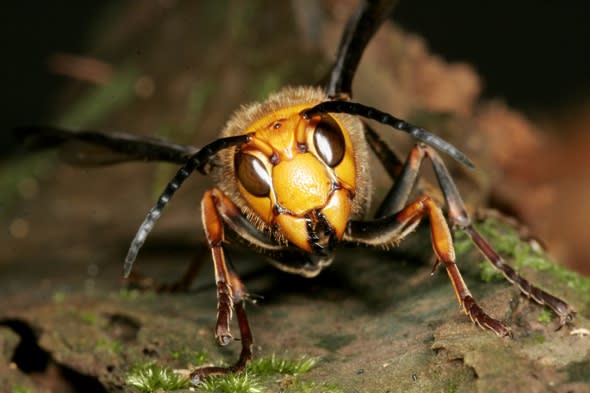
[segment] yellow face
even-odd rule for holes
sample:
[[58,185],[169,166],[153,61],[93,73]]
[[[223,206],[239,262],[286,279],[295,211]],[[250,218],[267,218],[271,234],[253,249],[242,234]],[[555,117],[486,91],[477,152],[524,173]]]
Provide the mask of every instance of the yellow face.
[[239,185],[239,191],[252,209],[267,224],[278,229],[293,245],[311,253],[316,245],[321,247],[326,241],[341,239],[350,215],[356,184],[355,162],[350,137],[345,129],[333,116],[325,115],[305,120],[299,113],[313,105],[294,105],[273,112],[251,124],[245,132],[254,134],[252,140],[235,154],[234,169]]

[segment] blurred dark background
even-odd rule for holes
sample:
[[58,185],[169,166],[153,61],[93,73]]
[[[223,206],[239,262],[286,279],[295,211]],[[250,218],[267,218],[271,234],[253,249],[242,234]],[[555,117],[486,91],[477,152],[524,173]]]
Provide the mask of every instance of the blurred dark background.
[[582,2],[537,1],[533,0],[478,2],[461,0],[449,1],[419,0],[405,1],[401,0],[394,12],[394,20],[406,29],[418,33],[425,37],[432,51],[443,55],[446,59],[465,61],[475,66],[485,81],[484,97],[500,97],[505,99],[509,105],[534,115],[568,109],[581,101],[586,101],[590,90],[590,26],[588,22],[590,4]]
[[[421,0],[400,1],[394,12],[393,19],[405,29],[425,37],[432,51],[451,61],[464,61],[474,65],[485,81],[484,97],[501,97],[511,106],[533,116],[543,116],[570,111],[587,101],[590,90],[590,44],[589,4],[581,2],[537,1],[533,0],[488,2]],[[0,69],[2,84],[3,127],[43,122],[51,119],[53,109],[52,100],[69,80],[49,72],[48,59],[53,52],[84,53],[92,44],[91,39],[96,34],[105,13],[116,12],[119,1],[106,1],[85,3],[61,0],[54,2],[21,1],[6,3],[0,16],[0,37],[3,53]],[[0,135],[0,152],[12,148],[6,132]]]
[[[230,114],[241,105],[262,98],[288,84],[314,83],[324,76],[334,55],[342,26],[354,8],[354,0],[161,0],[133,1],[25,0],[4,3],[0,15],[1,63],[0,198],[0,311],[30,317],[43,351],[68,372],[62,375],[48,367],[35,375],[38,384],[73,383],[72,371],[99,378],[101,383],[122,384],[123,374],[138,354],[143,361],[169,357],[166,332],[157,333],[168,316],[191,319],[191,334],[170,333],[190,339],[190,347],[173,338],[178,348],[196,348],[201,336],[213,348],[209,330],[215,319],[212,263],[205,263],[194,289],[205,296],[138,298],[121,288],[122,263],[132,236],[177,166],[142,162],[94,168],[65,166],[52,153],[2,158],[16,149],[9,132],[14,126],[48,124],[81,129],[118,130],[163,137],[198,147],[213,140]],[[469,207],[504,207],[546,244],[552,259],[590,276],[588,239],[590,180],[586,170],[590,164],[590,64],[588,3],[529,0],[488,2],[424,0],[400,0],[391,18],[403,29],[385,25],[367,51],[354,87],[356,99],[426,126],[466,151],[478,166],[468,173],[450,162],[452,172],[461,189]],[[258,281],[269,295],[252,323],[268,330],[276,321],[290,327],[280,335],[257,335],[257,348],[304,348],[325,342],[324,323],[336,328],[335,342],[342,341],[358,364],[378,364],[358,358],[354,348],[366,347],[369,329],[361,333],[361,344],[348,343],[359,323],[345,315],[368,312],[380,346],[389,332],[402,332],[416,321],[416,309],[439,321],[443,306],[429,307],[431,296],[439,302],[438,282],[444,282],[444,294],[453,303],[444,274],[431,281],[429,266],[413,274],[414,266],[392,265],[379,253],[365,259],[346,251],[347,260],[306,284],[260,265],[260,259],[235,253],[239,271],[255,294]],[[193,175],[175,195],[141,252],[139,270],[166,283],[178,279],[203,240],[198,201],[214,180]],[[375,194],[388,192],[390,181],[378,164],[373,167]],[[318,319],[301,307],[311,297],[322,300]],[[4,391],[2,365],[13,340],[3,332],[5,346],[0,354],[0,391]],[[342,358],[330,355],[349,378],[360,378]],[[477,261],[463,265],[476,286]],[[418,341],[432,336],[433,324],[414,335]],[[126,337],[130,327],[143,330],[138,339]],[[123,350],[99,346],[92,343],[122,343]],[[389,301],[398,310],[379,319]],[[403,348],[418,348],[403,333]],[[434,108],[432,97],[450,106]],[[486,285],[485,294],[496,296],[495,287]],[[401,135],[407,145],[415,142]],[[559,288],[558,295],[573,288]]]
[[[0,33],[3,56],[0,64],[2,123],[0,134],[0,156],[14,151],[14,142],[7,131],[18,125],[60,123],[63,112],[75,112],[70,105],[94,87],[116,85],[76,80],[72,72],[56,72],[56,53],[100,60],[112,69],[112,80],[125,74],[128,63],[132,63],[130,80],[140,80],[143,75],[148,75],[147,85],[127,87],[133,98],[118,104],[108,94],[119,94],[105,88],[107,96],[95,97],[83,109],[85,122],[65,122],[77,126],[157,133],[162,136],[173,137],[168,129],[181,128],[185,134],[173,138],[182,143],[201,143],[211,135],[195,135],[195,129],[216,131],[230,112],[242,103],[258,98],[286,84],[318,80],[326,70],[325,59],[318,60],[314,70],[305,70],[296,62],[311,63],[295,47],[304,38],[297,35],[293,15],[304,10],[341,8],[342,20],[352,11],[352,1],[322,1],[304,0],[270,4],[262,0],[247,2],[228,0],[192,3],[180,0],[156,0],[144,3],[109,1],[84,3],[68,0],[50,2],[20,1],[5,4],[0,15]],[[535,1],[531,0],[482,2],[421,0],[400,0],[391,18],[405,30],[424,37],[430,51],[450,62],[463,62],[473,66],[483,81],[483,99],[501,100],[533,121],[536,128],[532,138],[543,141],[523,158],[530,166],[501,168],[513,178],[505,187],[513,190],[515,184],[527,184],[514,192],[511,211],[549,242],[555,256],[582,271],[590,271],[584,230],[590,213],[583,209],[590,194],[590,181],[585,181],[590,154],[590,49],[589,4],[579,2]],[[515,146],[509,154],[517,156],[522,152]],[[315,44],[315,50],[333,47]],[[96,116],[93,110],[102,111],[102,117]],[[94,109],[95,102],[105,107]],[[340,26],[333,28],[335,38]],[[258,44],[264,49],[252,51]],[[165,113],[159,120],[156,113]]]
[[[2,88],[1,101],[3,130],[19,125],[37,124],[51,120],[54,107],[51,102],[69,80],[51,73],[48,66],[49,57],[56,52],[75,53],[84,53],[91,44],[88,40],[92,30],[96,27],[96,17],[115,1],[93,2],[88,3],[72,1],[39,2],[25,1],[7,3],[0,14],[0,41],[3,52],[3,59],[0,65],[0,75]],[[1,132],[0,137],[0,154],[12,150],[12,141],[8,132]]]

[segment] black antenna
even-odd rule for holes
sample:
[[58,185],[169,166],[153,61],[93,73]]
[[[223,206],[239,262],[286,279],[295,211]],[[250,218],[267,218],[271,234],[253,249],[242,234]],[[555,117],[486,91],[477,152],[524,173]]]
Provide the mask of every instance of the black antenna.
[[187,160],[167,185],[155,204],[150,210],[138,230],[131,244],[124,262],[124,278],[128,277],[140,249],[159,218],[163,209],[184,181],[196,170],[202,171],[204,167],[215,154],[224,149],[246,143],[250,140],[252,134],[234,136],[218,139],[207,145],[191,156],[187,158]]
[[361,1],[354,13],[350,18],[342,35],[335,62],[330,73],[329,80],[325,87],[328,97],[336,97],[342,94],[351,95],[352,87],[352,82],[364,50],[374,34],[379,28],[385,19],[390,16],[396,1],[394,0],[373,0],[369,1]]
[[397,118],[387,113],[368,106],[353,102],[336,100],[323,102],[309,109],[302,111],[301,114],[304,118],[310,118],[316,115],[324,113],[344,113],[364,117],[392,127],[401,131],[406,132],[415,138],[449,155],[467,167],[474,168],[474,164],[466,155],[449,143],[439,137],[424,129]]
[[148,161],[163,161],[184,164],[188,158],[198,150],[197,148],[173,143],[162,139],[119,132],[85,131],[75,131],[49,126],[30,126],[28,127],[18,127],[13,130],[14,136],[24,147],[28,151],[44,150],[59,147],[67,147],[69,143],[76,142],[83,146],[94,147],[101,146],[106,150],[95,158],[91,154],[91,159],[84,157],[85,152],[81,149],[81,157],[65,158],[68,163],[79,165],[103,165],[135,160]]

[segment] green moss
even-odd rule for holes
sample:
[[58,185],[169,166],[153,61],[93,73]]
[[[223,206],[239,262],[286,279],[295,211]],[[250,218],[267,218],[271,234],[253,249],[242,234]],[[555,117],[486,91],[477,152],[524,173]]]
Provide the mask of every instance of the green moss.
[[[493,219],[488,219],[475,225],[477,229],[491,244],[497,252],[505,258],[510,260],[511,265],[518,270],[526,267],[537,271],[549,273],[586,298],[590,300],[590,280],[553,262],[538,248],[528,242],[522,241],[515,229]],[[481,276],[484,281],[490,281],[502,278],[502,275],[498,272],[487,262],[481,264]],[[456,240],[456,249],[464,252],[473,249],[469,237],[463,233],[457,233]]]
[[197,351],[199,352],[193,352],[190,357],[190,364],[197,366],[203,365],[203,364],[207,363],[207,358],[208,360],[209,356],[207,352],[201,351]]
[[299,393],[315,392],[338,393],[342,391],[335,386],[300,380],[299,377],[311,370],[318,360],[317,358],[303,357],[296,359],[281,358],[273,354],[269,356],[257,358],[251,362],[243,373],[221,376],[206,377],[198,387],[202,392],[243,392],[252,393],[264,391],[276,391]]
[[270,355],[272,356],[259,358],[252,361],[248,367],[248,371],[254,374],[264,376],[276,374],[291,375],[296,375],[308,372],[317,362],[317,358],[302,357],[298,359],[283,359],[279,358],[274,354]]
[[454,246],[456,254],[459,255],[465,254],[472,250],[473,250],[474,246],[472,242],[466,233],[462,231],[456,231],[454,234]]
[[188,379],[177,374],[173,371],[169,369],[157,366],[151,363],[147,363],[147,364],[136,366],[126,375],[126,384],[135,388],[143,392],[153,392],[160,389],[165,391],[172,390],[182,389],[190,387]]
[[[285,393],[309,393],[314,392],[339,393],[343,391],[334,385],[300,380],[300,376],[308,372],[317,362],[317,358],[303,357],[295,359],[280,358],[274,354],[266,357],[261,357],[251,362],[243,372],[234,374],[205,377],[195,389],[200,392],[231,393],[254,393],[270,391],[281,391]],[[168,369],[157,366],[152,363],[147,363],[132,368],[127,375],[126,383],[143,392],[150,392],[160,389],[165,391],[186,388],[190,385],[189,380]],[[180,350],[171,353],[171,357],[176,360],[190,357],[196,361],[192,365],[200,365],[206,362],[208,356],[206,352],[195,352],[191,353]]]
[[553,318],[553,314],[551,310],[548,308],[546,307],[542,309],[537,319],[538,321],[542,323],[547,324],[551,322]]
[[263,392],[262,384],[258,377],[255,376],[246,371],[247,372],[216,377],[209,377],[204,379],[199,386],[199,389],[203,392],[228,393],[256,393]]
[[503,275],[499,272],[486,260],[479,263],[480,275],[480,279],[486,283],[495,281],[499,281],[504,280]]

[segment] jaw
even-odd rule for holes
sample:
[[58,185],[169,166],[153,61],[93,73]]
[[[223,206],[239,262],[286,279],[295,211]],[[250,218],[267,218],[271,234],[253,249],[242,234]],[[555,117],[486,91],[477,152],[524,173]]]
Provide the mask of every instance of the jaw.
[[279,230],[292,245],[310,254],[320,256],[330,254],[335,244],[340,238],[338,233],[324,215],[320,209],[314,209],[301,216],[296,216],[284,213],[277,216],[275,221],[279,228]]
[[277,268],[285,272],[293,274],[297,274],[306,278],[312,278],[316,276],[325,268],[331,264],[334,258],[333,252],[328,255],[320,255],[304,253],[299,253],[295,252],[295,253],[290,254],[285,258],[281,260],[269,259],[269,262]]
[[289,247],[295,252],[289,254],[286,260],[279,261],[275,260],[269,261],[274,265],[281,270],[309,278],[317,276],[322,269],[330,265],[334,258],[334,248],[338,240],[337,234],[334,229],[323,215],[320,209],[314,209],[300,217],[284,213],[280,214],[276,217],[275,223],[279,226],[278,231],[287,239]]
[[351,199],[350,192],[345,189],[337,189],[333,190],[327,202],[323,206],[309,209],[302,214],[293,214],[288,211],[281,211],[275,216],[274,221],[279,230],[291,244],[310,254],[321,255],[331,252],[335,244],[342,239],[347,224],[350,216],[351,208]]

